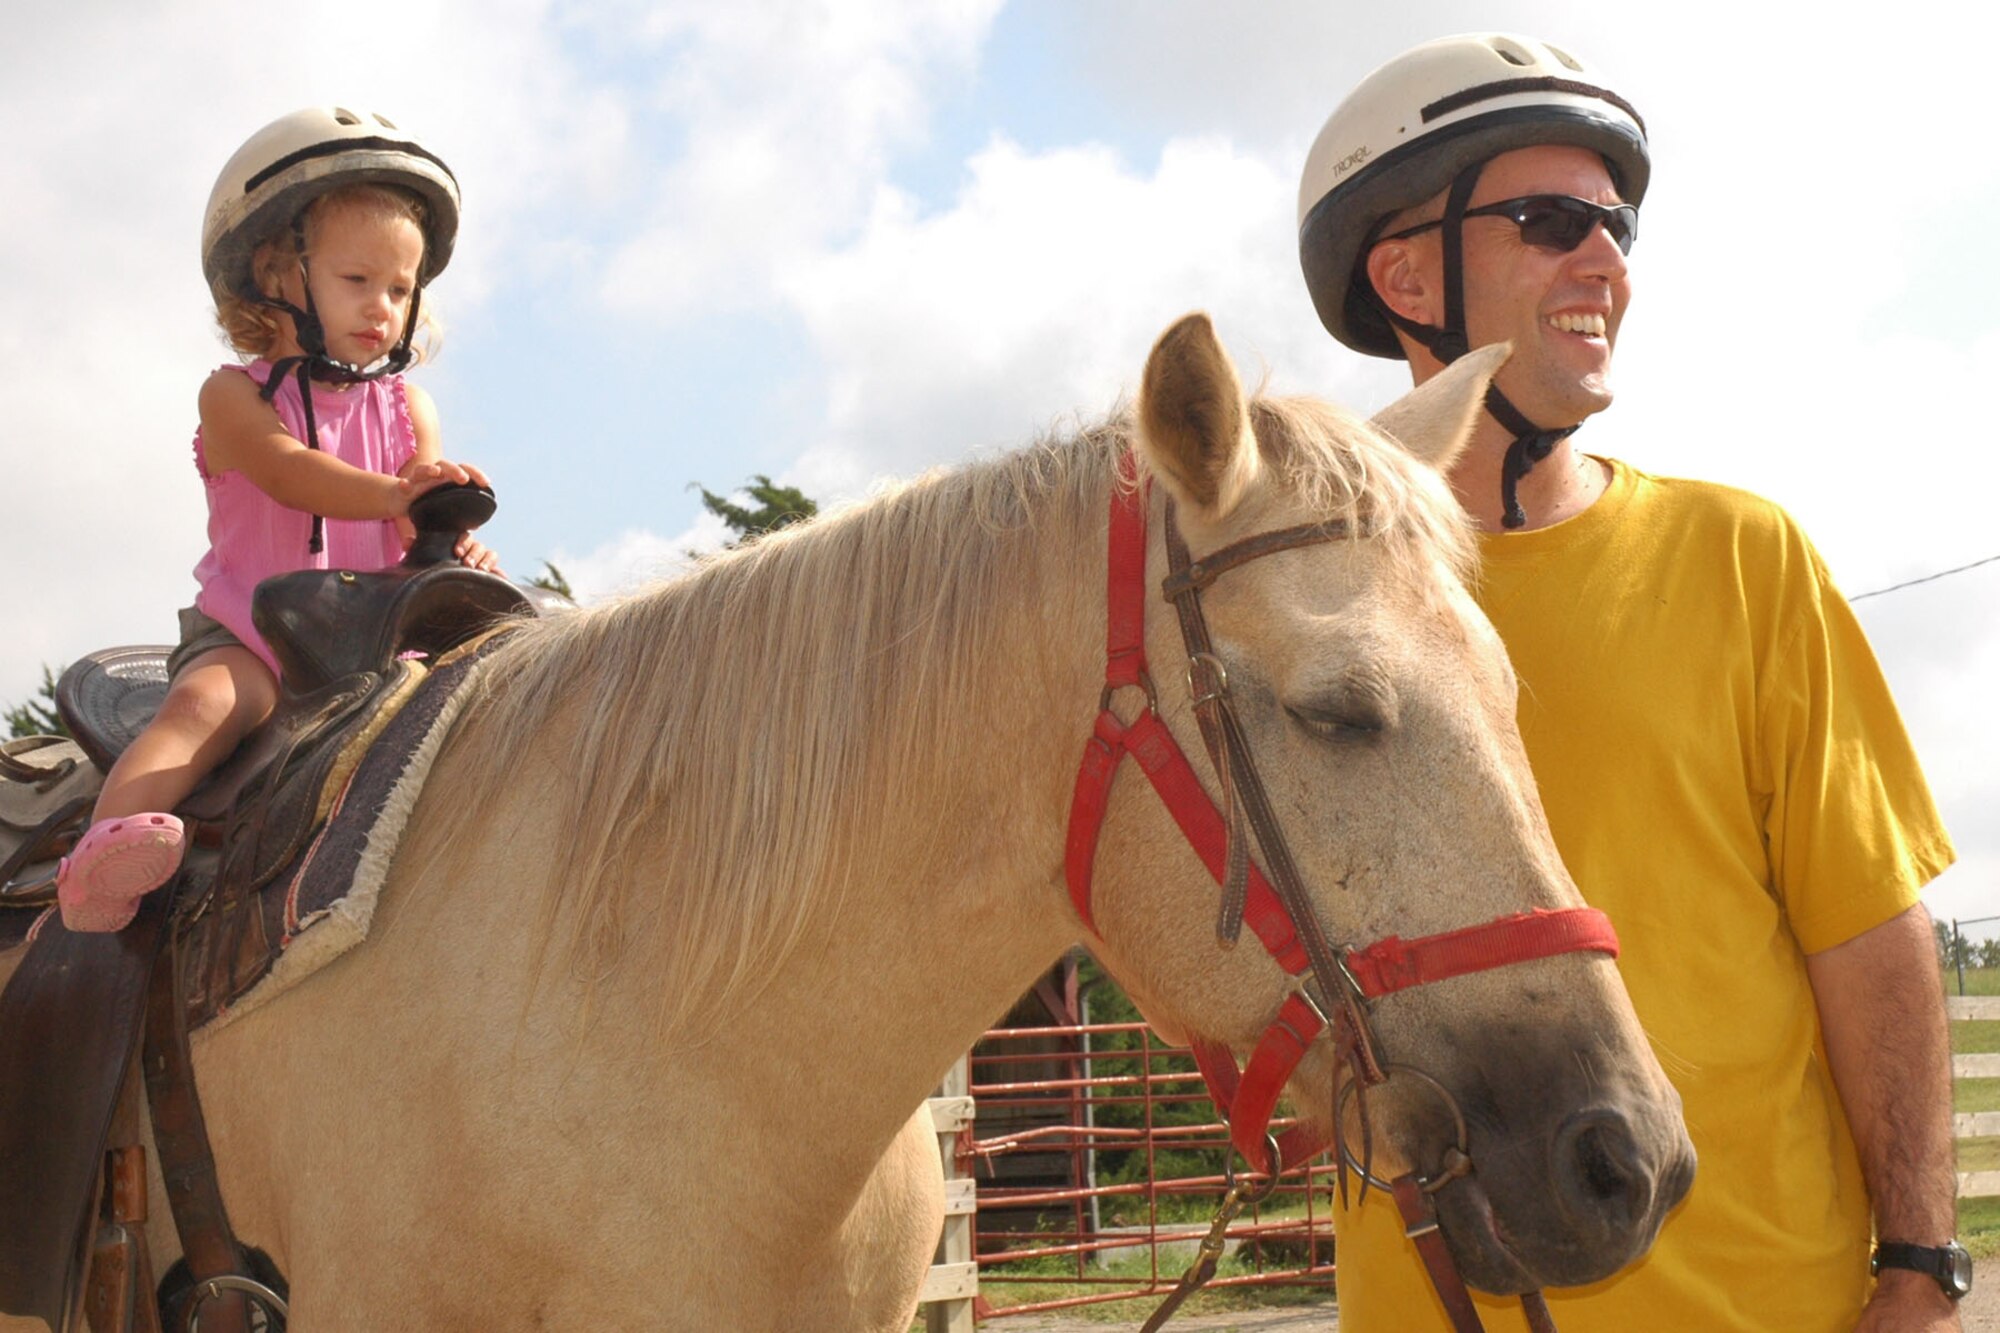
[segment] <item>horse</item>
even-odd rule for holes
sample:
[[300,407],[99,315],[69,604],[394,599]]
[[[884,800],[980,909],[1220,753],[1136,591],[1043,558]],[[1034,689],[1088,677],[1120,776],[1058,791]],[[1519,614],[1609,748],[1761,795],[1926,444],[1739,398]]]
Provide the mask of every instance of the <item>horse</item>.
[[[1353,524],[1348,537],[1278,551],[1229,571],[1206,592],[1213,644],[1320,927],[1343,942],[1416,934],[1582,903],[1551,841],[1513,720],[1516,686],[1502,646],[1467,592],[1476,546],[1440,472],[1464,441],[1501,352],[1470,356],[1370,422],[1313,398],[1248,397],[1205,316],[1189,316],[1155,346],[1135,409],[1019,451],[935,472],[707,560],[674,582],[523,625],[494,650],[413,811],[368,939],[304,984],[196,1040],[196,1069],[231,1221],[288,1276],[294,1328],[907,1330],[943,1217],[938,1145],[925,1098],[994,1018],[1065,950],[1085,939],[1162,1035],[1250,1051],[1298,982],[1259,949],[1217,947],[1217,882],[1146,785],[1128,774],[1108,787],[1087,925],[1065,887],[1065,849],[1078,757],[1104,707],[1107,509],[1123,495],[1146,514],[1148,587],[1166,572],[1165,507],[1197,553],[1292,525]],[[1677,1104],[1607,956],[1584,950],[1522,961],[1379,999],[1366,1018],[1384,1055],[1427,1079],[1389,1078],[1358,1107],[1335,1094],[1342,1059],[1331,1036],[1313,1041],[1287,1083],[1299,1116],[1322,1131],[1365,1117],[1376,1171],[1427,1168],[1450,1141],[1428,1079],[1462,1104],[1486,1201],[1453,1207],[1454,1184],[1438,1192],[1444,1232],[1468,1279],[1497,1292],[1595,1280],[1642,1254],[1693,1170]],[[1153,706],[1215,794],[1189,697],[1163,673]],[[1172,615],[1154,597],[1142,629],[1149,662],[1185,660]],[[149,1240],[160,1265],[179,1249],[158,1207]]]

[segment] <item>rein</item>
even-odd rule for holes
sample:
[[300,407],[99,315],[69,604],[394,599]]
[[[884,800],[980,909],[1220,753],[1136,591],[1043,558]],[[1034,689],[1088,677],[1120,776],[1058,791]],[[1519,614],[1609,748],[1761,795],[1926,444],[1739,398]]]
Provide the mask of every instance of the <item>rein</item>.
[[[1457,1329],[1478,1330],[1480,1323],[1437,1229],[1431,1195],[1472,1170],[1462,1116],[1450,1093],[1419,1070],[1382,1063],[1368,1018],[1368,1002],[1396,991],[1452,977],[1574,951],[1618,952],[1609,918],[1593,908],[1537,910],[1412,940],[1391,936],[1359,949],[1329,940],[1277,819],[1232,705],[1226,664],[1216,655],[1199,596],[1224,573],[1275,552],[1374,534],[1336,519],[1252,536],[1194,561],[1176,525],[1172,498],[1165,501],[1164,536],[1169,568],[1160,595],[1175,606],[1188,658],[1186,682],[1223,803],[1219,811],[1161,717],[1144,650],[1148,484],[1138,482],[1136,458],[1122,454],[1109,514],[1106,672],[1098,716],[1078,769],[1068,828],[1064,866],[1071,900],[1086,929],[1098,935],[1091,902],[1094,860],[1113,779],[1127,755],[1143,771],[1184,836],[1223,890],[1218,941],[1230,948],[1246,923],[1294,985],[1241,1070],[1226,1044],[1195,1038],[1193,1054],[1236,1149],[1255,1171],[1272,1179],[1333,1146],[1344,1200],[1349,1165],[1370,1185],[1391,1191]],[[1415,1076],[1445,1101],[1459,1125],[1458,1142],[1435,1175],[1380,1182],[1367,1169],[1373,1151],[1365,1105],[1359,1107],[1364,1149],[1358,1161],[1343,1142],[1344,1101],[1386,1081],[1392,1072]],[[1351,1077],[1335,1106],[1331,1139],[1298,1124],[1275,1138],[1269,1128],[1277,1100],[1308,1049],[1330,1030],[1336,1061]],[[1146,1326],[1153,1329],[1213,1272],[1214,1257],[1204,1255]],[[1142,690],[1145,705],[1128,724],[1111,707],[1119,691]],[[1538,1292],[1523,1298],[1532,1328],[1553,1330]],[[1253,835],[1268,874],[1249,853]]]

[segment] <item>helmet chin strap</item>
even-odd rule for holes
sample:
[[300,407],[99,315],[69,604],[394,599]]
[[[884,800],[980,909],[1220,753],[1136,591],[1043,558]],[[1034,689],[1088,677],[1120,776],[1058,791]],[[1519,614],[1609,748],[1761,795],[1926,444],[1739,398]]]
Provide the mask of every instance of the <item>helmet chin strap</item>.
[[[276,360],[260,391],[260,398],[270,403],[287,375],[295,375],[302,403],[307,448],[320,449],[311,384],[313,380],[338,384],[366,382],[404,371],[414,360],[412,341],[421,306],[421,285],[412,291],[407,319],[399,342],[387,355],[367,369],[332,358],[327,351],[323,324],[317,313],[311,284],[302,214],[293,220],[293,233],[298,253],[305,307],[301,309],[281,296],[257,295],[260,303],[290,315],[301,354]],[[324,516],[314,513],[308,553],[318,555],[324,550]]]
[[[1463,249],[1462,224],[1469,201],[1485,165],[1477,162],[1460,173],[1450,186],[1441,223],[1444,262],[1445,318],[1443,327],[1420,324],[1391,309],[1369,282],[1366,288],[1388,319],[1448,365],[1470,351],[1464,312]],[[1556,444],[1579,428],[1580,423],[1548,429],[1530,422],[1495,384],[1490,384],[1483,399],[1486,410],[1513,437],[1503,459],[1501,485],[1503,527],[1514,530],[1525,525],[1527,518],[1518,498],[1518,483],[1535,465],[1548,457]]]

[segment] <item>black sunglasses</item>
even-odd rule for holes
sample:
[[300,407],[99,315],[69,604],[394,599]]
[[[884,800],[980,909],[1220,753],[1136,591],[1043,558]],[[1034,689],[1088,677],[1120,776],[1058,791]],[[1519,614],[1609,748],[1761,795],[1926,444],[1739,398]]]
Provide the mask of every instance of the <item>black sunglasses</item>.
[[[1573,251],[1586,240],[1600,222],[1622,253],[1629,254],[1637,232],[1638,210],[1634,204],[1604,206],[1569,195],[1542,194],[1506,200],[1465,210],[1464,217],[1501,216],[1515,223],[1525,244],[1562,253]],[[1378,242],[1401,239],[1442,226],[1442,218],[1420,224],[1377,238]]]

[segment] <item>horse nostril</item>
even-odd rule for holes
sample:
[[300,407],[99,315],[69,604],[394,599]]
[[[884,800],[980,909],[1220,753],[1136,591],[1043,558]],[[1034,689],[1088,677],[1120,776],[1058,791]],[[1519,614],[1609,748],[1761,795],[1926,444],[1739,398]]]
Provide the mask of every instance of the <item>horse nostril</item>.
[[1555,1163],[1561,1197],[1576,1222],[1622,1230],[1633,1226],[1642,1215],[1651,1189],[1638,1147],[1625,1118],[1615,1112],[1599,1111],[1573,1115],[1557,1133]]
[[1611,1198],[1625,1193],[1629,1178],[1604,1145],[1602,1129],[1593,1129],[1585,1132],[1578,1140],[1577,1149],[1585,1185],[1596,1198]]

